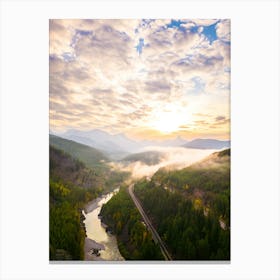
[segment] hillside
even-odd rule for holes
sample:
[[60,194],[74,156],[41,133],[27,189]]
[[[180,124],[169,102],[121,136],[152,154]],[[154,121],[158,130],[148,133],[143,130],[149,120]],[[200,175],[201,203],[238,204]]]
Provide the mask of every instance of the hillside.
[[107,203],[103,205],[101,212],[102,220],[110,229],[116,235],[119,249],[123,257],[127,260],[162,260],[163,258],[159,246],[155,244],[152,238],[152,234],[147,229],[143,222],[139,213],[129,195],[126,187],[121,187],[119,192]]
[[135,193],[140,200],[145,210],[156,227],[160,235],[165,242],[172,254],[174,259],[197,260],[230,260],[230,149],[214,153],[205,159],[186,168],[179,170],[173,170],[161,169],[152,177],[151,181],[143,180],[135,184]]
[[156,151],[147,151],[149,152],[144,152],[132,154],[127,156],[121,160],[121,162],[126,163],[136,162],[138,161],[144,163],[148,165],[155,165],[159,163],[163,158],[163,153]]
[[230,146],[230,141],[224,141],[213,139],[195,139],[183,145],[183,147],[195,149],[217,149],[229,148]]
[[[178,170],[170,170],[163,168],[157,171],[154,175],[152,179],[155,183],[168,183],[172,189],[173,185],[175,188],[183,190],[189,190],[192,188],[198,187],[204,189],[204,190],[209,189],[213,191],[217,190],[218,191],[229,188],[230,180],[230,148],[222,151],[213,153],[204,159],[191,165],[191,166]],[[186,188],[185,184],[190,185]]]
[[68,154],[63,151],[51,146],[50,147],[50,178],[62,181],[69,186],[75,186],[84,188],[88,188],[100,186],[101,187],[104,183],[104,179],[96,173],[94,169],[88,167],[82,162],[72,157]]
[[[121,172],[111,171],[109,167],[103,168],[103,165],[98,165],[94,168],[90,168],[86,164],[62,150],[50,146],[49,155],[49,162],[50,166],[49,181],[50,186],[49,193],[49,201],[50,205],[49,209],[50,237],[50,260],[82,260],[84,256],[83,250],[85,234],[83,227],[81,210],[85,204],[100,195],[116,188],[126,178],[126,174]],[[72,148],[80,146],[70,143]],[[78,152],[74,150],[74,154]]]
[[222,216],[228,226],[229,226],[229,212],[230,204],[229,200],[230,194],[230,149],[227,149],[220,152],[216,152],[207,157],[207,158],[188,167],[180,170],[169,171],[165,169],[161,169],[157,172],[156,172],[152,178],[152,183],[172,191],[174,192],[178,192],[185,197],[201,203],[204,207],[213,211],[217,212],[217,215]]
[[73,158],[68,154],[51,146],[50,147],[50,175],[49,182],[50,186],[49,193],[49,208],[50,248],[50,260],[78,260],[83,259],[83,250],[85,233],[81,224],[81,216],[80,209],[84,203],[93,199],[102,191],[99,184],[103,181],[94,172],[85,166],[85,164]]
[[104,168],[108,167],[103,163],[108,161],[108,158],[100,151],[94,148],[69,140],[53,135],[49,135],[49,144],[56,148],[62,150],[70,155],[86,164],[88,167],[93,168],[100,167]]

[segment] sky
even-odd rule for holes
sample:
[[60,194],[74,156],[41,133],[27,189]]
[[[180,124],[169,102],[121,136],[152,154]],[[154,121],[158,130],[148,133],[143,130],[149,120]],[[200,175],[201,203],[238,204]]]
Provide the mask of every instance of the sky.
[[70,129],[87,130],[100,129],[113,134],[123,133],[134,139],[168,139],[180,136],[185,139],[204,138],[229,139],[230,127],[230,20],[224,19],[105,19],[92,20],[90,19],[76,20],[51,19],[49,23],[49,65],[50,131],[57,133],[62,133]]

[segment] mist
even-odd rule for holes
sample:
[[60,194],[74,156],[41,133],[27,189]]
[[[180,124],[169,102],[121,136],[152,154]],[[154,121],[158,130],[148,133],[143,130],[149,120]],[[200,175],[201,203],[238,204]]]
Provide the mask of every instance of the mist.
[[143,152],[152,151],[157,151],[162,153],[162,157],[160,162],[154,165],[148,165],[140,161],[129,163],[118,163],[114,162],[110,163],[110,166],[118,170],[123,171],[130,172],[133,179],[139,179],[143,177],[151,177],[161,168],[165,167],[171,170],[184,168],[190,165],[203,159],[218,150],[196,149],[192,149],[180,147],[168,147],[150,146],[142,149]]

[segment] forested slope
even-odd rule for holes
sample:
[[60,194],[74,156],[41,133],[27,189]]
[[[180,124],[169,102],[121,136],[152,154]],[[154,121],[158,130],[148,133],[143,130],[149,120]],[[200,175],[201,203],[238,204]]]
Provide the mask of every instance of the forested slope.
[[49,137],[50,145],[67,153],[73,157],[81,161],[86,165],[91,168],[100,169],[97,167],[105,168],[109,168],[103,163],[108,161],[108,158],[100,151],[94,148],[78,143],[74,141],[65,139],[54,135],[49,135]]
[[159,247],[154,242],[151,234],[147,229],[143,222],[139,213],[129,195],[126,187],[122,187],[118,193],[106,204],[102,208],[101,213],[103,222],[107,224],[112,231],[117,235],[118,244],[120,252],[126,260],[162,260],[163,258]]
[[125,176],[123,173],[111,172],[106,169],[106,172],[99,168],[99,172],[95,172],[95,168],[90,168],[84,163],[61,150],[50,146],[50,175],[49,180],[50,188],[49,205],[50,251],[50,260],[63,260],[67,259],[78,260],[83,259],[83,249],[85,234],[83,227],[81,210],[85,203],[95,198],[102,193],[112,190],[118,186]]
[[126,163],[136,162],[138,161],[143,163],[147,165],[155,165],[159,163],[163,158],[163,154],[161,152],[155,151],[150,151],[148,152],[144,152],[131,154],[125,157],[121,160],[121,162]]
[[219,216],[225,221],[227,226],[230,227],[230,149],[227,149],[220,152],[216,152],[212,154],[205,159],[181,170],[174,170],[160,169],[152,178],[151,183],[169,190],[170,191],[179,193],[185,197],[204,207],[205,211],[210,211],[215,213],[215,215]]
[[172,254],[173,259],[182,260],[230,260],[230,254],[230,150],[226,150],[219,153],[214,153],[206,159],[189,167],[176,171],[160,170],[152,177],[151,181],[147,181],[143,180],[135,185],[135,192],[156,228]]

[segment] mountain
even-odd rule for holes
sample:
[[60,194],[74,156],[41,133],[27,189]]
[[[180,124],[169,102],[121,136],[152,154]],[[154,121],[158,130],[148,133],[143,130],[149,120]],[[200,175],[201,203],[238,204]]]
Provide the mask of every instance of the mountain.
[[136,162],[138,161],[143,163],[147,165],[155,165],[159,163],[163,158],[163,153],[156,151],[147,151],[149,152],[144,152],[132,154],[127,156],[121,160],[121,162],[126,163]]
[[142,206],[156,228],[159,235],[164,241],[174,261],[175,260],[230,260],[230,149],[213,153],[204,159],[188,167],[178,170],[171,170],[164,168],[158,170],[150,180],[143,179],[134,185],[134,192]]
[[184,139],[179,136],[173,139],[169,139],[161,141],[149,140],[144,140],[140,142],[143,147],[151,146],[166,147],[179,147],[183,145],[188,143],[188,141]]
[[229,148],[230,146],[230,141],[224,141],[213,139],[195,139],[181,146],[188,148],[197,149],[216,149]]
[[49,139],[50,145],[67,153],[73,157],[83,162],[89,167],[93,168],[98,167],[105,167],[105,166],[104,162],[108,162],[108,158],[100,151],[94,148],[76,142],[71,140],[64,139],[60,137],[53,135],[49,135]]
[[221,212],[218,214],[222,216],[227,220],[227,224],[229,224],[229,212],[226,211],[229,207],[230,179],[230,149],[226,149],[221,151],[213,153],[206,157],[206,158],[187,167],[179,170],[170,170],[163,168],[157,171],[152,178],[152,182],[159,186],[159,185],[174,192],[175,191],[192,200],[199,199],[203,205],[213,207],[211,205],[215,204],[219,199],[224,200],[220,204],[224,205],[223,210],[219,209],[215,212]]
[[145,147],[152,146],[156,146],[165,147],[169,146],[173,147],[177,146],[181,146],[189,142],[179,136],[177,138],[160,141],[152,140],[146,140],[136,141],[131,139],[122,133],[116,134],[114,135],[101,130],[97,129],[86,131],[82,131],[74,129],[71,129],[60,135],[63,138],[84,144],[97,149],[101,151],[112,159],[117,160],[122,158],[130,153],[137,153],[142,151]]
[[113,159],[118,159],[126,155],[131,152],[133,152],[139,149],[139,144],[135,141],[128,138],[123,134],[119,134],[113,135],[101,130],[97,129],[92,130],[88,131],[81,131],[72,129],[68,131],[61,135],[64,138],[78,142],[100,150],[108,156]]
[[73,186],[87,188],[91,188],[95,186],[97,190],[99,185],[103,184],[104,179],[97,175],[94,169],[89,168],[81,161],[73,157],[69,154],[63,151],[52,146],[50,146],[50,179],[58,179],[59,177],[60,182],[64,182],[65,185],[69,186]]
[[181,146],[188,143],[188,141],[179,136],[178,135],[175,139],[171,139],[163,141],[162,140],[161,146],[170,146],[172,147]]
[[65,133],[61,135],[63,137],[67,139],[79,142],[83,144],[85,144],[100,150],[109,151],[113,150],[114,151],[121,151],[121,147],[116,144],[112,139],[111,135],[107,133],[100,130],[84,131],[74,130],[70,130]]
[[140,148],[141,146],[141,144],[140,143],[129,138],[124,134],[123,133],[119,133],[121,134],[112,135],[112,141],[113,141],[123,150],[127,151],[132,152]]

